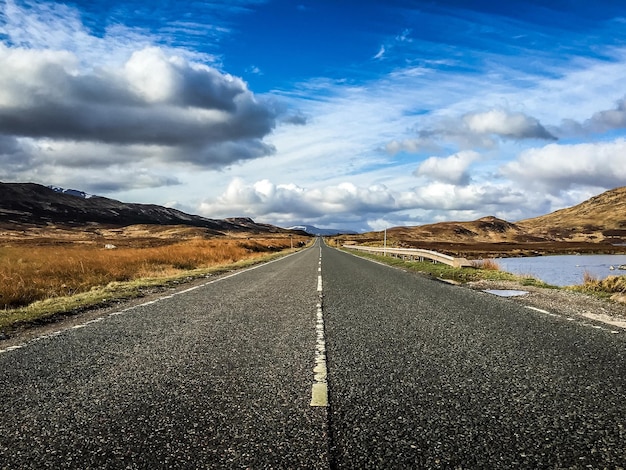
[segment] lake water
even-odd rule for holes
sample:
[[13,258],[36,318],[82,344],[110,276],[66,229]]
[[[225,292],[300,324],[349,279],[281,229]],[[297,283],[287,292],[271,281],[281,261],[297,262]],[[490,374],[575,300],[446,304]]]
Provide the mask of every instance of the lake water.
[[[617,269],[621,265],[626,265],[626,255],[555,255],[551,256],[515,258],[500,258],[496,260],[502,270],[521,275],[530,275],[549,284],[560,286],[573,285],[579,285],[583,283],[584,273],[587,272],[598,278],[603,279],[610,275],[626,275],[626,271]],[[610,266],[614,266],[616,270],[610,270]]]

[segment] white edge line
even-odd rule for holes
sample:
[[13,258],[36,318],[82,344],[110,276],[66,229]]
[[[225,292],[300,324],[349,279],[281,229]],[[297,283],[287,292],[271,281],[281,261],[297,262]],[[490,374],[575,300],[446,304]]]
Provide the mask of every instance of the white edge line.
[[525,306],[525,308],[530,309],[535,311],[553,316],[557,316],[556,315],[548,311],[531,306]]
[[5,348],[0,350],[0,354],[23,348],[35,342],[61,335],[63,333],[73,330],[81,329],[91,324],[99,322],[108,317],[123,315],[124,314],[143,307],[157,303],[163,300],[170,299],[178,295],[190,292],[196,289],[210,285],[256,269],[285,259],[292,256],[306,252],[309,249],[295,252],[267,262],[258,264],[246,269],[236,271],[232,273],[193,287],[157,298],[122,310],[111,312],[102,317],[95,318],[84,323],[72,326],[46,334],[35,337],[23,343]]
[[[394,266],[389,265],[372,259],[360,256],[349,251],[337,250],[342,252],[361,259],[368,261],[393,269],[401,269]],[[560,317],[562,316],[545,310],[530,306],[525,306],[526,308],[531,309],[544,314],[555,317]],[[609,332],[613,334],[617,334],[621,333],[620,331],[612,330],[602,327],[598,327],[598,329]],[[577,321],[573,318],[569,317],[565,317],[566,320],[571,321]],[[587,324],[583,324],[583,326],[591,326],[593,325]]]

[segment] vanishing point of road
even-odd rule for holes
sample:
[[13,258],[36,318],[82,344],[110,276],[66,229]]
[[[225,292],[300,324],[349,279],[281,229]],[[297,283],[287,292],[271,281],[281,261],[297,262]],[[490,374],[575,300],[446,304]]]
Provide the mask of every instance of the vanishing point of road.
[[305,468],[620,468],[626,466],[626,334],[551,312],[532,310],[516,302],[391,268],[328,247],[319,241],[313,247],[258,267],[207,280],[146,302],[109,312],[87,321],[0,351],[0,469]]

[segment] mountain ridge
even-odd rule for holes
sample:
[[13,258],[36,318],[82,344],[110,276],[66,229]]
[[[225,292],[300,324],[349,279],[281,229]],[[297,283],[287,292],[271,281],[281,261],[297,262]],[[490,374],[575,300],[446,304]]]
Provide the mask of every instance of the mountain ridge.
[[121,227],[133,225],[182,225],[204,228],[217,235],[227,232],[266,232],[271,233],[288,232],[288,230],[266,224],[259,224],[248,218],[212,219],[190,214],[174,209],[152,204],[126,203],[99,196],[79,196],[80,191],[73,190],[69,193],[34,183],[0,183],[0,226],[6,229],[18,229],[26,227],[44,227],[48,226],[81,227],[95,224],[112,227]]
[[[453,221],[415,226],[387,228],[388,240],[402,246],[429,246],[436,248],[454,250],[453,246],[465,246],[485,244],[500,245],[506,250],[506,246],[520,250],[521,245],[560,244],[562,249],[567,250],[567,243],[571,247],[575,244],[579,245],[576,249],[581,249],[580,243],[589,246],[604,244],[604,249],[626,243],[626,187],[619,187],[604,192],[574,206],[562,209],[537,217],[511,222],[492,216],[482,217],[473,221]],[[349,240],[359,243],[379,243],[382,238],[382,232],[378,231],[341,238],[345,241]]]

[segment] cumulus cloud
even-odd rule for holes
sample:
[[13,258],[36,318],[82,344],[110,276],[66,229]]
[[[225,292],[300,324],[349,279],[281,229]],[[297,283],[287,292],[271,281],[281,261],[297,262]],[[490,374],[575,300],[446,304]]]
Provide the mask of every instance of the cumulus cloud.
[[598,132],[604,132],[616,129],[626,129],[626,97],[616,102],[616,107],[613,109],[600,111],[596,113],[589,119],[582,124],[582,129],[587,131]]
[[602,110],[593,113],[590,118],[583,120],[577,120],[570,118],[562,119],[560,125],[550,126],[549,128],[552,133],[564,137],[573,137],[588,136],[591,134],[601,134],[612,131],[626,129],[626,97],[616,101],[614,108]]
[[308,121],[308,117],[303,114],[299,112],[297,112],[292,114],[288,114],[281,118],[281,122],[288,124],[299,125],[306,125]]
[[32,151],[33,147],[12,136],[0,135],[0,178],[12,180],[12,176],[21,172],[26,171],[33,166],[34,160]]
[[[160,149],[146,146],[98,145],[87,142],[74,142],[43,139],[16,138],[11,136],[0,136],[0,181],[29,181],[54,184],[65,187],[77,188],[95,194],[131,189],[161,187],[181,184],[180,180],[172,171],[167,162],[156,159],[154,155]],[[150,161],[149,166],[144,163]]]
[[488,149],[495,148],[500,140],[523,140],[527,139],[556,140],[555,136],[550,133],[537,119],[518,112],[510,112],[499,109],[494,109],[484,112],[466,113],[459,117],[445,117],[437,120],[431,119],[435,123],[430,127],[416,130],[417,137],[401,140],[395,140],[386,144],[385,148],[389,154],[395,154],[402,151],[410,153],[418,153],[426,151],[437,151],[447,147],[452,143],[462,149]]
[[289,214],[300,219],[297,220],[319,218],[330,214],[369,213],[382,212],[396,208],[396,202],[391,191],[383,185],[375,185],[364,188],[347,182],[321,188],[304,188],[294,184],[275,184],[266,179],[250,184],[239,178],[234,178],[222,195],[214,201],[201,204],[200,213],[212,217],[225,217],[239,214],[264,216],[279,214],[284,217]]
[[263,220],[271,220],[284,226],[300,223],[310,223],[323,226],[325,222],[334,226],[345,225],[341,228],[351,227],[366,230],[379,229],[382,225],[389,226],[431,221],[444,211],[457,214],[466,220],[492,214],[503,215],[506,211],[523,207],[528,201],[528,196],[505,185],[468,185],[463,187],[443,182],[433,182],[410,190],[395,191],[384,185],[358,186],[349,182],[314,188],[306,188],[293,184],[276,184],[266,179],[251,184],[240,178],[234,178],[219,198],[202,203],[197,210],[202,215],[215,218],[245,215],[258,217]]
[[215,58],[205,53],[154,44],[166,42],[147,30],[127,27],[119,23],[109,25],[95,36],[83,22],[84,18],[78,9],[62,4],[8,0],[0,9],[0,31],[4,38],[0,43],[0,178],[6,181],[33,181],[58,184],[73,184],[91,192],[167,186],[180,183],[179,176],[186,171],[224,170],[236,163],[273,155],[277,148],[265,140],[279,123],[306,124],[306,118],[293,107],[288,109],[276,100],[255,96],[243,80],[213,66]]
[[479,153],[472,151],[463,151],[444,158],[435,157],[431,157],[422,162],[418,167],[414,173],[417,176],[424,176],[440,182],[461,185],[468,185],[470,181],[470,176],[468,172],[468,168],[472,163],[480,158]]
[[556,193],[577,186],[587,186],[609,188],[626,185],[626,140],[621,138],[611,142],[588,143],[567,145],[551,144],[541,148],[535,148],[523,151],[517,160],[504,165],[500,170],[503,175],[528,187],[539,187],[552,193]]
[[[120,144],[153,144],[157,145],[209,147],[226,142],[253,142],[269,133],[275,125],[275,115],[273,109],[256,100],[243,81],[204,65],[192,63],[175,56],[166,56],[160,48],[150,47],[134,53],[121,70],[95,70],[89,73],[77,72],[71,53],[12,49],[0,44],[0,133],[25,137],[39,137]],[[236,153],[229,156],[229,164],[241,158]],[[211,153],[206,153],[206,164],[212,164]]]
[[439,151],[441,148],[431,137],[424,135],[416,139],[394,140],[386,144],[385,149],[388,153],[394,155],[402,151],[410,153],[418,153],[424,151]]
[[533,139],[556,140],[556,138],[545,129],[536,119],[519,112],[512,113],[499,109],[493,109],[486,112],[465,114],[462,120],[469,132],[480,134],[494,134],[504,138],[517,139]]

